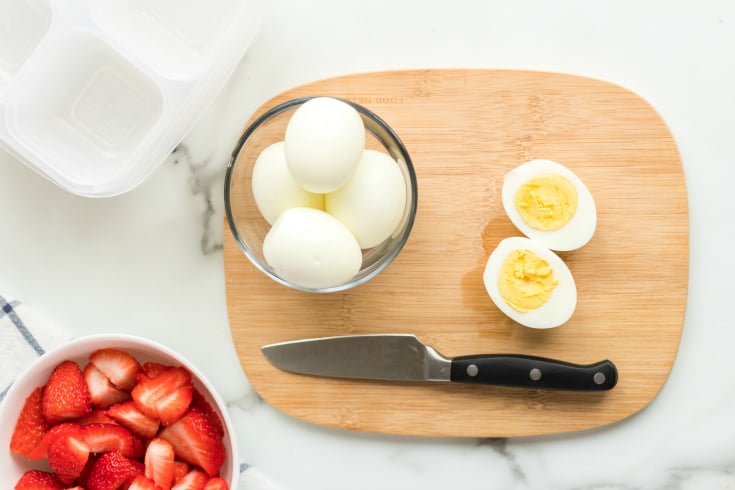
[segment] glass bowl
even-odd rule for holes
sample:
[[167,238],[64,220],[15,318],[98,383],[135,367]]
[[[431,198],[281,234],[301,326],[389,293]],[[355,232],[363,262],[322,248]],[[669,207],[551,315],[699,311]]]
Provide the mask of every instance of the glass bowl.
[[340,99],[355,108],[362,118],[366,132],[366,148],[386,153],[396,162],[404,178],[406,189],[406,202],[401,219],[393,234],[383,242],[371,248],[362,250],[362,264],[359,272],[346,282],[325,288],[310,288],[295,284],[278,275],[267,263],[263,254],[263,242],[271,226],[262,216],[256,205],[252,192],[251,179],[254,164],[260,152],[272,144],[284,140],[286,127],[292,115],[300,106],[313,97],[305,97],[287,101],[269,109],[259,117],[244,131],[231,156],[226,173],[224,190],[226,215],[230,229],[240,248],[256,268],[278,283],[302,291],[320,293],[343,291],[365,283],[389,266],[402,249],[408,238],[414,222],[417,206],[417,179],[410,157],[404,145],[394,130],[370,110],[349,100]]

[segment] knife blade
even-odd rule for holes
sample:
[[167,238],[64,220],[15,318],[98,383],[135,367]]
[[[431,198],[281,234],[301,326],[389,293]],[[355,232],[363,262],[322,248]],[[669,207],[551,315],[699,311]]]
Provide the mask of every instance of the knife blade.
[[455,382],[546,389],[601,391],[613,389],[618,380],[618,373],[614,364],[609,360],[583,365],[542,357],[518,354],[480,354],[447,358],[412,334],[370,334],[327,337],[288,341],[264,346],[260,350],[272,364],[285,371],[316,376],[393,381],[440,382]]

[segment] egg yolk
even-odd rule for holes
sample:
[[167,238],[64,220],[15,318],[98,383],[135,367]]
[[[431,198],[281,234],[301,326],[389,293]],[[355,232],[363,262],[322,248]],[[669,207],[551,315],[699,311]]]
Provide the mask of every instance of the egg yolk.
[[544,260],[529,250],[516,250],[507,256],[501,266],[498,281],[499,292],[508,305],[520,312],[526,312],[539,308],[547,302],[558,282],[555,278],[551,266]]
[[578,198],[576,189],[566,178],[555,174],[539,175],[529,180],[519,187],[515,194],[515,206],[521,216],[528,225],[534,228],[547,231],[556,230],[567,224],[573,217],[576,211]]

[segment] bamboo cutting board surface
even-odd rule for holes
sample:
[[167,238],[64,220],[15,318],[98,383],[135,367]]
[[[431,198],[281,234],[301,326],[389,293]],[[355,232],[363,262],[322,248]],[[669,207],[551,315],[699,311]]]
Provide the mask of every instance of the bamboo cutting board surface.
[[[601,81],[576,76],[526,71],[439,69],[358,74],[315,82],[283,93],[263,105],[254,117],[280,101],[308,95],[338,96],[366,105],[396,130],[411,155],[418,179],[418,211],[412,234],[397,260],[370,282],[347,292],[319,295],[290,290],[266,278],[242,255],[226,225],[224,243],[227,302],[233,340],[244,371],[257,392],[270,404],[288,414],[315,423],[359,431],[436,436],[504,437],[548,434],[585,429],[617,421],[640,410],[656,396],[668,376],[679,345],[688,285],[688,209],[683,171],[675,143],[661,118],[648,103],[626,89]],[[518,325],[499,312],[485,292],[482,277],[485,261],[500,239],[519,234],[505,214],[499,197],[504,173],[533,158],[551,159],[567,165],[587,184],[597,203],[599,223],[594,237],[584,248],[562,254],[578,284],[578,305],[572,320],[554,330],[533,330]],[[579,393],[441,383],[421,384],[328,379],[291,374],[274,368],[258,350],[265,344],[303,338],[361,333],[413,333],[446,356],[483,353],[520,353],[553,357],[580,364],[610,359],[619,367],[619,385],[607,393]]]

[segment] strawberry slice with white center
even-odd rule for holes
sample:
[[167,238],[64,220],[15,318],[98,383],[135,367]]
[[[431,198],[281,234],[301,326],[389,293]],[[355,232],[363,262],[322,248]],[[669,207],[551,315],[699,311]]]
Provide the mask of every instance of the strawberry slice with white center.
[[115,404],[131,399],[129,391],[118,389],[108,378],[105,374],[90,363],[85,366],[83,373],[84,379],[89,390],[91,400],[94,407],[100,409],[105,409]]
[[137,381],[137,374],[142,372],[142,367],[138,361],[131,355],[126,352],[117,349],[109,348],[100,349],[91,354],[89,359],[92,364],[107,377],[114,386],[123,390],[132,390]]
[[44,459],[48,457],[48,449],[50,445],[56,438],[63,437],[67,437],[71,436],[81,440],[82,438],[82,434],[81,425],[75,422],[68,422],[55,425],[48,430],[41,441],[36,447],[27,457],[32,460]]
[[126,490],[161,490],[161,487],[157,486],[153,480],[143,475],[139,474],[132,480]]
[[88,447],[90,452],[95,453],[103,453],[113,451],[119,451],[124,457],[133,458],[139,456],[139,446],[136,445],[135,439],[131,432],[125,428],[116,424],[95,423],[81,426],[82,432],[82,439]]
[[88,447],[84,441],[72,436],[54,438],[48,448],[48,459],[49,465],[54,472],[61,483],[65,485],[70,485],[79,477],[87,462],[90,452]]
[[88,414],[92,409],[89,391],[81,371],[77,364],[71,361],[64,361],[56,366],[49,378],[42,396],[42,412],[48,423],[53,424],[74,419]]
[[204,472],[197,469],[192,469],[178,482],[173,486],[171,490],[203,490],[210,477]]
[[159,436],[172,444],[176,458],[201,468],[210,476],[217,476],[225,458],[225,447],[216,427],[212,422],[209,416],[197,408],[190,408],[188,412],[175,422],[159,431]]
[[170,490],[172,484],[174,473],[174,453],[172,445],[166,440],[159,438],[154,438],[148,445],[144,456],[145,476],[151,479],[163,490]]
[[[191,385],[191,374],[185,369],[181,367],[170,367],[151,379],[144,374],[138,374],[138,382],[131,392],[132,397],[141,412],[149,417],[161,420],[165,419],[169,423],[182,414],[191,402],[191,391],[187,389],[179,390],[180,388]],[[187,405],[182,412],[181,408],[182,404]],[[181,413],[173,413],[174,410]],[[188,394],[188,402],[186,400]]]
[[111,406],[106,412],[107,416],[128,429],[134,434],[146,440],[151,439],[155,436],[158,431],[160,424],[158,420],[147,416],[141,412],[133,401],[129,401]]

